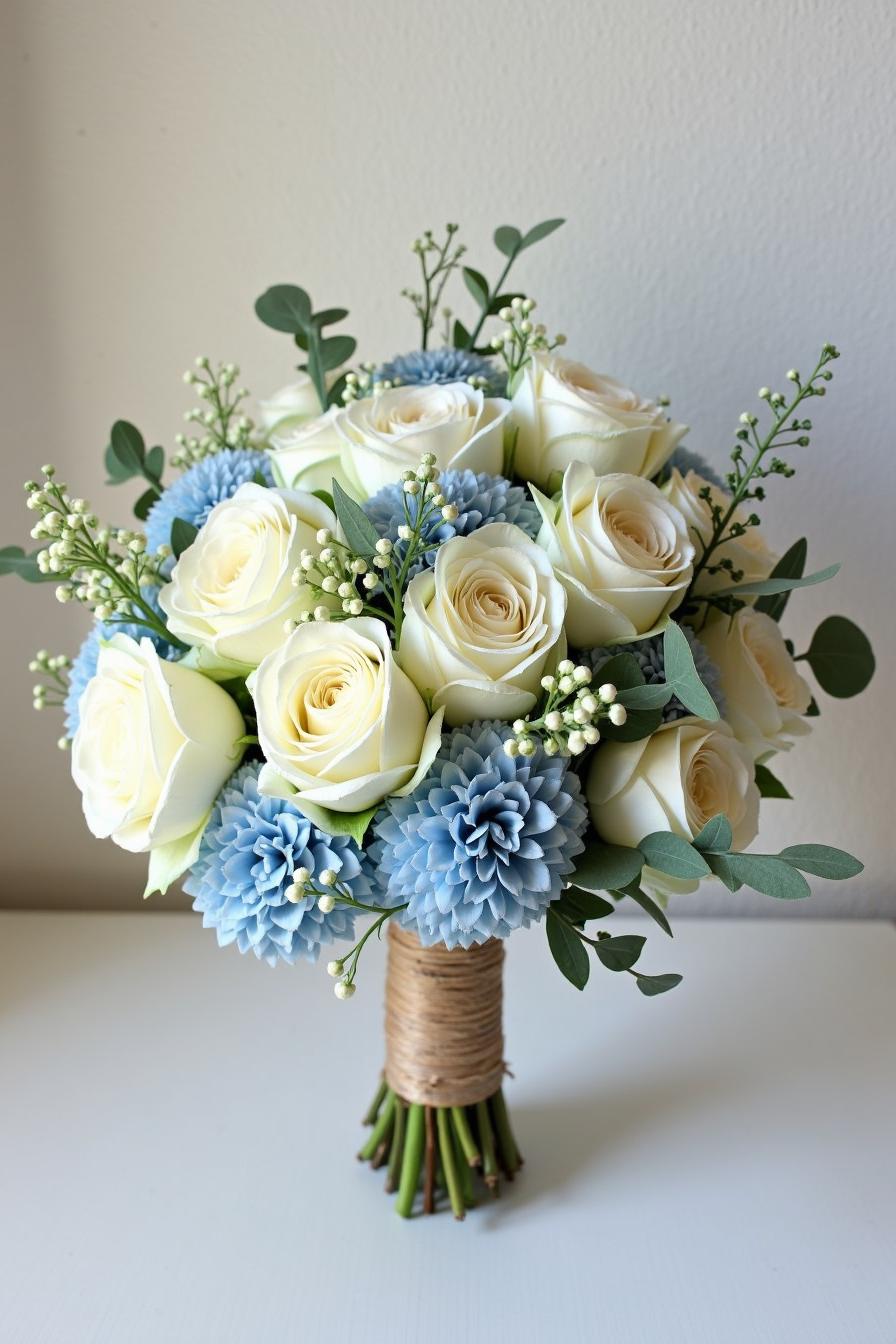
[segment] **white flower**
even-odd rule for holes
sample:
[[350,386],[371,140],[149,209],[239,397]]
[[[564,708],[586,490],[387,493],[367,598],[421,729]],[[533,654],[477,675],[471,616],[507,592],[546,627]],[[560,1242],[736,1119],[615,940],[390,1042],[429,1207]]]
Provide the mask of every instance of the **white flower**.
[[811,688],[798,671],[776,622],[768,615],[747,606],[731,617],[716,613],[700,631],[700,640],[719,670],[727,707],[726,716],[736,736],[756,758],[792,746],[789,738],[809,734],[810,726],[803,717],[812,699]]
[[286,488],[330,491],[334,476],[344,488],[349,485],[341,466],[342,438],[336,426],[339,411],[332,406],[326,413],[278,431],[271,436],[269,456],[277,484]]
[[[321,405],[314,383],[306,372],[299,371],[293,382],[258,402],[260,424],[269,436],[275,431],[281,434],[290,428],[321,414]],[[331,373],[327,377],[327,387],[331,386],[337,376]]]
[[522,530],[510,524],[492,523],[467,536],[453,538],[439,548],[433,570],[424,570],[408,585],[399,648],[399,660],[417,687],[434,696],[433,704],[445,707],[447,723],[456,725],[480,718],[510,720],[526,714],[534,706],[545,674],[566,651],[562,628],[567,599],[544,551],[533,543]]
[[343,464],[347,476],[356,483],[363,499],[397,480],[405,470],[416,469],[423,454],[433,454],[439,470],[455,469],[500,474],[503,462],[503,431],[510,404],[503,398],[487,398],[464,382],[442,385],[404,386],[357,400],[340,413],[337,423],[344,439]]
[[511,422],[518,430],[514,463],[516,474],[544,488],[554,473],[562,473],[571,461],[579,461],[591,466],[598,475],[623,472],[645,477],[655,476],[686,432],[688,427],[669,421],[661,407],[637,395],[613,379],[557,355],[537,353],[524,370],[512,399]]
[[596,475],[591,467],[575,462],[565,470],[560,501],[555,504],[533,488],[534,497],[544,521],[537,543],[544,547],[568,596],[566,631],[572,645],[583,648],[616,643],[647,634],[682,601],[691,578],[694,553],[684,518],[651,481],[629,474]]
[[[716,487],[694,471],[690,471],[683,477],[676,467],[662,488],[663,493],[684,517],[696,547],[696,559],[698,563],[703,550],[703,544],[708,541],[713,529],[711,502],[726,510],[732,498],[727,492]],[[759,527],[749,527],[742,537],[731,539],[718,547],[711,558],[711,565],[723,558],[730,559],[735,569],[743,572],[739,583],[753,582],[767,578],[779,558],[769,550]],[[695,587],[696,593],[705,594],[733,586],[736,582],[725,569],[711,575],[705,568],[698,577]],[[743,522],[749,514],[741,506],[733,516],[731,522]],[[710,491],[711,501],[701,498],[701,491]]]
[[409,793],[434,758],[440,742],[441,713],[430,720],[424,700],[395,661],[386,627],[380,620],[363,617],[302,625],[261,663],[248,682],[256,705],[260,746],[268,764],[262,771],[260,788],[276,796],[294,796],[298,806],[322,807],[341,812],[356,812],[372,807],[388,795]]
[[84,814],[90,831],[99,838],[111,837],[123,849],[140,852],[167,846],[201,829],[219,789],[234,768],[240,752],[237,742],[245,730],[238,707],[225,691],[200,673],[161,659],[150,640],[118,634],[100,649],[96,674],[88,683],[79,704],[80,721],[72,746],[72,774],[82,796]]
[[282,642],[284,623],[321,601],[306,585],[296,589],[291,579],[303,549],[320,551],[315,538],[320,528],[336,529],[333,512],[320,500],[307,492],[271,489],[247,482],[231,497],[215,506],[192,544],[181,555],[159,599],[171,632],[223,660],[253,667]]

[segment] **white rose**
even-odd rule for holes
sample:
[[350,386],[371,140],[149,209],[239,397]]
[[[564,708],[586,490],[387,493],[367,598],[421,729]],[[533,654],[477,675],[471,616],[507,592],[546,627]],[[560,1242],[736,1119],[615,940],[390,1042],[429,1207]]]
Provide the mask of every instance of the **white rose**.
[[307,804],[342,812],[356,812],[372,807],[388,795],[409,793],[432,761],[440,743],[441,713],[430,720],[424,700],[395,661],[385,623],[365,617],[307,624],[298,627],[279,649],[267,656],[249,680],[257,714],[259,743],[268,764],[262,771],[262,791],[293,797],[300,808]]
[[229,498],[214,507],[192,544],[181,555],[159,599],[170,630],[186,642],[214,654],[218,658],[253,667],[284,640],[284,623],[321,602],[307,586],[296,588],[291,580],[303,549],[320,550],[315,537],[319,528],[336,529],[336,520],[331,510],[317,497],[302,491],[277,490],[246,482]]
[[768,615],[747,606],[731,617],[715,614],[700,631],[700,640],[719,670],[726,701],[726,717],[738,739],[747,746],[754,758],[792,746],[788,738],[809,734],[810,726],[803,717],[812,699],[811,688],[797,670],[777,623]]
[[72,746],[72,774],[82,794],[84,814],[90,831],[99,838],[111,837],[123,849],[140,852],[169,846],[201,828],[220,788],[234,768],[241,751],[237,741],[245,731],[242,717],[231,696],[204,675],[160,658],[151,641],[117,634],[100,651],[97,667],[79,702],[80,721]]
[[713,816],[723,813],[732,825],[734,848],[741,851],[756,837],[760,795],[755,784],[753,760],[748,750],[737,740],[726,721],[711,723],[693,717],[663,725],[650,737],[631,743],[607,742],[596,750],[586,790],[592,820],[600,837],[608,843],[633,846],[653,831],[670,831],[690,842]]
[[456,725],[480,718],[510,720],[526,714],[534,706],[545,670],[566,649],[562,631],[567,598],[545,553],[516,525],[492,522],[468,536],[456,537],[439,547],[434,568],[418,574],[407,588],[398,659],[418,688],[434,695],[433,704],[445,707],[447,723]]
[[[306,372],[299,371],[294,381],[272,394],[269,398],[258,401],[260,423],[268,435],[275,431],[282,433],[289,428],[321,414],[320,400],[313,381]],[[327,375],[328,387],[335,380],[333,375]]]
[[[683,515],[696,546],[697,563],[703,551],[703,543],[708,541],[713,529],[712,502],[726,510],[732,497],[692,470],[684,476],[675,467],[661,490]],[[727,541],[716,549],[709,563],[714,564],[722,558],[730,559],[734,568],[742,572],[739,584],[766,579],[777,562],[778,556],[769,550],[759,527],[749,527],[741,537]],[[711,575],[705,569],[699,574],[694,592],[706,594],[734,585],[735,581],[725,569]],[[739,508],[730,521],[744,522],[749,511]],[[711,500],[701,499],[701,492],[709,490]]]
[[661,407],[637,395],[613,379],[553,354],[538,354],[526,367],[512,397],[511,424],[518,429],[514,465],[516,474],[545,488],[554,473],[562,473],[571,461],[579,461],[591,466],[598,475],[623,472],[650,478],[658,472],[686,432],[688,427],[669,421]]
[[311,491],[324,490],[329,492],[334,478],[346,489],[349,484],[340,464],[343,440],[336,426],[336,420],[340,412],[332,406],[326,413],[275,433],[271,436],[269,455],[275,479],[280,486]]
[[487,398],[464,382],[440,385],[404,386],[356,400],[340,413],[337,423],[344,439],[343,464],[347,476],[357,485],[363,499],[399,479],[403,471],[417,467],[423,454],[432,453],[440,470],[451,469],[500,474],[503,463],[503,431],[510,404],[503,398]]
[[560,501],[556,504],[532,488],[544,523],[537,542],[545,549],[568,596],[566,631],[571,643],[580,648],[616,643],[645,635],[682,602],[692,575],[693,548],[684,518],[651,481],[627,473],[597,476],[591,467],[574,462],[565,470]]

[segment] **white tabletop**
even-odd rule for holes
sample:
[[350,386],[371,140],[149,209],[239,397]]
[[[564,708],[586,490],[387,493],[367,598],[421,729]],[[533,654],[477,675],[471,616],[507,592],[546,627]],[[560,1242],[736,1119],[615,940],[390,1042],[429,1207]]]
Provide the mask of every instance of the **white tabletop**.
[[3,1344],[277,1344],[281,1341],[602,1341],[627,1344],[890,1344],[896,1341],[894,1127],[896,1111],[896,932],[890,925],[852,922],[680,921],[672,944],[651,924],[645,970],[682,970],[685,984],[663,998],[645,1000],[628,977],[596,972],[583,995],[560,979],[539,929],[511,940],[507,966],[507,1053],[516,1077],[506,1089],[526,1167],[508,1194],[457,1224],[447,1215],[404,1222],[394,1215],[378,1174],[355,1162],[359,1124],[380,1067],[381,948],[365,959],[356,999],[339,1005],[321,967],[268,968],[217,945],[194,915],[4,914],[0,919],[0,1333]]

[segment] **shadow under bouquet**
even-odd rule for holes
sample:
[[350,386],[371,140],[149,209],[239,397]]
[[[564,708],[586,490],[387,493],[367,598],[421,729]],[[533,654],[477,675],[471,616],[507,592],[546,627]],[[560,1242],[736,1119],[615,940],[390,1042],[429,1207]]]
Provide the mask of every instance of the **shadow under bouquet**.
[[[504,225],[495,232],[500,274],[494,283],[468,265],[454,225],[414,243],[421,280],[406,292],[421,326],[420,350],[384,363],[356,364],[343,308],[316,310],[303,288],[277,284],[256,301],[257,317],[292,340],[299,353],[295,379],[249,414],[237,367],[200,358],[184,378],[201,400],[176,443],[166,484],[166,453],[125,420],[114,423],[105,458],[110,483],[140,483],[136,528],[106,527],[49,465],[26,488],[37,551],[0,550],[0,571],[55,585],[58,600],[85,605],[95,622],[76,658],[37,653],[34,705],[62,707],[74,778],[91,832],[149,857],[148,895],[179,881],[219,941],[274,964],[325,958],[340,1000],[353,996],[366,940],[389,931],[384,1072],[366,1117],[371,1131],[359,1154],[384,1171],[401,1215],[449,1206],[457,1217],[521,1166],[503,1092],[502,967],[506,937],[539,922],[562,976],[582,991],[594,966],[629,977],[647,997],[673,990],[680,975],[641,968],[645,936],[611,932],[616,908],[637,906],[668,935],[667,903],[708,879],[790,900],[810,895],[806,874],[836,880],[861,872],[859,861],[831,846],[797,843],[774,855],[754,852],[761,798],[790,796],[768,763],[808,731],[819,708],[801,666],[833,697],[861,692],[875,668],[869,642],[849,619],[831,615],[798,655],[781,629],[791,591],[834,577],[837,566],[807,574],[805,539],[778,553],[765,537],[758,514],[769,479],[790,476],[810,439],[809,405],[825,394],[839,351],[826,344],[808,378],[789,370],[784,391],[761,388],[758,413],[742,413],[723,475],[680,444],[687,430],[656,403],[564,356],[509,275],[521,254],[562,225],[553,219],[524,232]],[[447,283],[463,281],[475,315],[468,328],[444,306]]]

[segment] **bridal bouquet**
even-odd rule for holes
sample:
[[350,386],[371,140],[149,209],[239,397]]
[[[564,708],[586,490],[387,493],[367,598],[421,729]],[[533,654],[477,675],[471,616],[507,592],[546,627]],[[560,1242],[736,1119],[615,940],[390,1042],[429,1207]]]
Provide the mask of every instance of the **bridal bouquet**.
[[[445,1202],[462,1218],[478,1172],[492,1191],[521,1164],[502,1091],[501,973],[504,938],[539,922],[561,973],[581,991],[593,966],[628,975],[647,997],[673,989],[680,975],[641,968],[645,936],[607,930],[617,909],[638,906],[668,935],[667,902],[709,879],[788,900],[810,895],[806,875],[842,880],[862,870],[844,850],[799,842],[774,855],[755,852],[761,797],[789,798],[777,762],[820,712],[807,674],[831,697],[861,692],[875,667],[868,640],[848,618],[830,615],[798,654],[782,628],[791,592],[833,578],[837,565],[806,573],[807,541],[776,549],[760,524],[765,490],[807,462],[810,405],[826,393],[839,351],[825,344],[811,373],[759,390],[757,410],[742,413],[723,473],[680,444],[686,432],[665,407],[566,357],[509,275],[522,254],[562,225],[556,218],[529,229],[497,228],[498,280],[468,266],[454,224],[413,244],[421,278],[406,294],[420,323],[419,350],[386,361],[356,364],[344,308],[315,309],[305,289],[281,283],[257,299],[256,315],[299,351],[293,381],[249,413],[237,366],[200,358],[184,378],[200,398],[170,460],[123,419],[113,425],[105,459],[110,484],[140,483],[135,526],[105,526],[48,464],[26,488],[37,550],[0,550],[0,570],[55,585],[58,601],[82,603],[95,620],[76,658],[37,653],[34,705],[62,707],[74,779],[91,833],[149,857],[148,895],[179,880],[217,939],[274,964],[325,956],[339,999],[353,996],[365,941],[389,924],[385,1070],[369,1113],[363,1157],[385,1168],[401,1214]],[[448,282],[463,284],[470,317],[458,318],[444,303]]]

